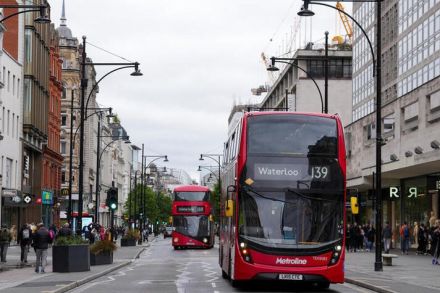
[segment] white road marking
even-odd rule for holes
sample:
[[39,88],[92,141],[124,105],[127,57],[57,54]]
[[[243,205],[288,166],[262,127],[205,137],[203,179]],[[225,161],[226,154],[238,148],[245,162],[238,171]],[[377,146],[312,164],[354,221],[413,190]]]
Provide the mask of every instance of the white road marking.
[[211,283],[212,287],[215,288],[216,288],[216,284],[215,283]]

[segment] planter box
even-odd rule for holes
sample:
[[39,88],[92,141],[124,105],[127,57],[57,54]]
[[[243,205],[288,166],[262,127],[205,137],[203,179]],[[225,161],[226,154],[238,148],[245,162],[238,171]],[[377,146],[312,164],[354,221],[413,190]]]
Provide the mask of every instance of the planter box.
[[99,265],[112,264],[113,262],[113,252],[101,252],[103,253],[96,254],[90,253],[90,265]]
[[136,246],[136,239],[121,239],[121,244],[122,248],[124,246]]
[[54,246],[52,246],[52,258],[53,272],[75,272],[90,271],[90,259],[89,244],[83,245]]

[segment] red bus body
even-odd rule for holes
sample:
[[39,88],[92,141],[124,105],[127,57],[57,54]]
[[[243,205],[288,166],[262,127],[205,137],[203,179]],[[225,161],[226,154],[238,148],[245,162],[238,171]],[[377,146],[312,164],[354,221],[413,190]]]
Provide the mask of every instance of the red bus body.
[[187,185],[183,186],[179,186],[174,189],[174,198],[172,206],[173,227],[172,238],[172,245],[175,249],[192,247],[195,248],[212,248],[214,245],[214,225],[212,221],[212,209],[210,201],[210,191],[208,187],[193,185]]
[[285,280],[310,282],[326,287],[331,283],[344,283],[346,165],[343,129],[339,116],[316,113],[267,112],[247,112],[231,122],[228,140],[225,144],[220,205],[220,236],[219,263],[224,278],[229,278],[232,282],[248,280]]

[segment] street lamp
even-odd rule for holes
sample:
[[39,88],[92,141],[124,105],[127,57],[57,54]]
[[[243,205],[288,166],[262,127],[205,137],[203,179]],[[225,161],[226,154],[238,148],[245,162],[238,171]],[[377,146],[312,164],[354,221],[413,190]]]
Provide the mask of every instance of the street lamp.
[[199,165],[197,171],[201,172],[202,170],[202,168],[208,170],[210,173],[210,177],[208,178],[212,178],[212,175],[214,175],[214,176],[217,180],[218,182],[219,178],[218,175],[213,172],[212,169],[213,168],[217,168],[217,166],[203,166]]
[[86,65],[107,66],[123,66],[120,68],[118,68],[108,73],[95,84],[94,89],[95,89],[98,83],[106,76],[111,73],[121,69],[131,67],[135,67],[136,76],[142,75],[138,69],[139,63],[93,63],[87,62],[86,45],[86,38],[84,35],[83,38],[81,68],[81,95],[80,126],[79,163],[79,167],[78,208],[78,219],[77,221],[79,229],[79,234],[82,227],[83,198],[83,190],[84,172],[83,168],[84,162],[84,130],[85,112],[87,108],[85,98],[86,91],[88,84],[88,80],[86,74]]
[[3,4],[5,5],[0,5],[0,8],[21,9],[19,8],[26,9],[30,9],[28,10],[24,10],[16,12],[1,19],[0,22],[1,23],[14,16],[24,13],[31,12],[35,12],[39,11],[40,13],[39,17],[37,17],[34,21],[34,22],[42,24],[51,22],[50,18],[48,17],[46,12],[48,7],[47,5],[28,5],[8,4]]
[[[279,71],[279,68],[275,66],[276,61],[277,62],[281,63],[288,64],[304,72],[314,83],[319,93],[321,102],[321,112],[324,113],[328,113],[327,108],[325,108],[321,91],[316,81],[309,73],[309,72],[304,69],[296,64],[292,62],[286,62],[285,60],[291,61],[302,60],[311,60],[309,59],[291,58],[287,58],[271,57],[271,64],[267,67],[267,71]],[[327,103],[327,94],[325,97],[326,105]]]
[[[381,0],[367,0],[363,1],[347,0],[347,2],[376,2],[376,52],[377,58],[375,59],[374,51],[368,35],[360,24],[350,15],[344,11],[328,4],[307,0],[303,0],[304,4],[300,11],[297,14],[301,16],[313,16],[314,12],[309,9],[309,4],[322,5],[336,10],[344,14],[356,23],[364,35],[369,45],[372,56],[373,64],[373,77],[375,74],[376,80],[376,162],[375,179],[376,215],[376,224],[375,263],[374,267],[375,271],[383,271],[382,254],[382,196],[381,189],[382,185],[381,180],[381,148],[382,144],[381,129],[382,129],[381,122],[381,50]],[[325,2],[330,0],[321,0],[321,2]]]
[[[204,160],[204,156],[205,157],[209,158],[214,161],[218,164],[218,181],[220,191],[221,189],[221,158],[219,158],[223,155],[219,154],[200,154],[200,156],[199,160],[202,161]],[[213,157],[217,157],[217,159],[215,158]]]
[[[150,165],[154,162],[162,158],[164,159],[163,162],[167,162],[169,161],[167,155],[153,155],[151,156],[143,155],[144,154],[143,149],[144,149],[144,145],[142,145],[142,174],[141,172],[142,182],[142,209],[143,213],[142,222],[142,229],[144,229],[145,223],[145,196],[143,196],[144,194],[144,171],[149,168]],[[145,158],[154,158],[149,163],[145,165],[145,169],[143,163]]]

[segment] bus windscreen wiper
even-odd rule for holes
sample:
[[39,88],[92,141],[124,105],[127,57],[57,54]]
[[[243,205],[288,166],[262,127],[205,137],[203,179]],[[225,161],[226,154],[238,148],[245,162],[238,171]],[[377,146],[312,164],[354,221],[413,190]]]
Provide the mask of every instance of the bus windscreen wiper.
[[326,198],[322,197],[318,197],[306,195],[294,189],[288,188],[286,190],[302,198],[309,199],[309,200],[324,201],[338,201],[338,199]]

